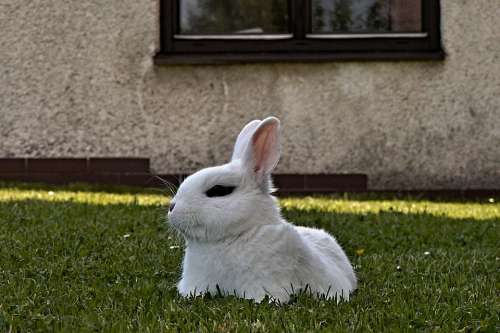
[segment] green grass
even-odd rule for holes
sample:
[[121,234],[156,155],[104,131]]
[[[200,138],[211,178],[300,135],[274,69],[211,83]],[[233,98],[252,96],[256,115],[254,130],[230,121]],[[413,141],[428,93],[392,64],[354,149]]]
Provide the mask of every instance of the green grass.
[[53,187],[0,184],[0,331],[93,331],[188,332],[199,331],[244,332],[383,331],[499,332],[500,208],[499,199],[468,202],[431,201],[374,196],[299,198],[282,199],[283,214],[296,224],[323,228],[332,232],[343,246],[355,266],[360,280],[359,289],[348,303],[312,299],[306,295],[299,295],[293,303],[285,305],[263,304],[232,298],[209,297],[183,300],[176,293],[175,284],[179,277],[183,243],[164,223],[166,196],[154,191],[140,191],[120,188],[103,190],[91,187]]

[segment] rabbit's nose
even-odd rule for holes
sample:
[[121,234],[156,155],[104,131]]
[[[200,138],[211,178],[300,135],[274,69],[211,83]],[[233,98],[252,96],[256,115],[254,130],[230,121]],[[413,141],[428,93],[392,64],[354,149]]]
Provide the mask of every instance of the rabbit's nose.
[[172,212],[175,206],[175,203],[173,202],[171,202],[169,208],[169,212]]

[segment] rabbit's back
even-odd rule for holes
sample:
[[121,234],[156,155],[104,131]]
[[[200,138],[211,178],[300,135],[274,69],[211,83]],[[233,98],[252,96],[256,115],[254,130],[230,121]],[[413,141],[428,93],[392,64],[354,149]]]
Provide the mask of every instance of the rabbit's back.
[[319,229],[305,227],[299,226],[294,227],[300,235],[305,239],[307,244],[314,249],[315,254],[321,258],[330,268],[339,268],[334,270],[335,276],[338,286],[343,290],[347,290],[352,291],[356,289],[357,281],[355,274],[349,260],[341,247],[333,236],[323,230]]

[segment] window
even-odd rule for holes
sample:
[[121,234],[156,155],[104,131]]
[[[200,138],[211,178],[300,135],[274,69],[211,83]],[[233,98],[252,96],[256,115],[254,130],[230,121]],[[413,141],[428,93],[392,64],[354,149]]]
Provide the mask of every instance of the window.
[[337,59],[442,59],[444,54],[441,48],[440,31],[440,8],[438,0],[221,0],[161,0],[161,48],[155,60],[157,64],[176,63],[214,63],[268,61],[317,61]]

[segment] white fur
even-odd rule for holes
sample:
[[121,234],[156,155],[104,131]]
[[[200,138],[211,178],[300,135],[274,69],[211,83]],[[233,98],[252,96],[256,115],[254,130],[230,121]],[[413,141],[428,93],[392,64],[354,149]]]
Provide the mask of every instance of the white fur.
[[[170,224],[182,233],[186,241],[182,278],[178,284],[178,290],[183,296],[200,295],[209,292],[236,296],[261,301],[266,295],[282,302],[288,301],[292,293],[306,289],[314,294],[348,300],[350,294],[356,287],[356,277],[347,256],[333,237],[323,230],[295,226],[282,219],[276,199],[270,195],[271,188],[270,173],[278,161],[280,152],[279,137],[279,120],[273,117],[260,121],[254,121],[246,125],[238,137],[231,162],[227,164],[198,171],[183,182],[173,200],[175,207],[168,215]],[[214,185],[237,186],[232,194],[220,197],[207,197],[205,192]]]

